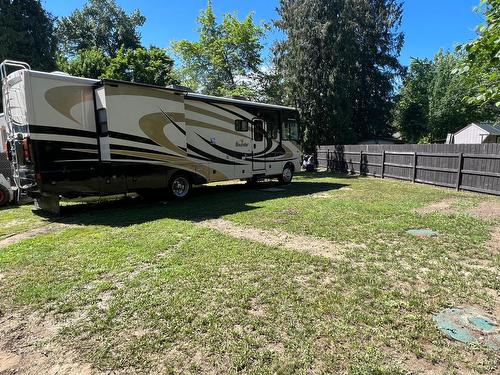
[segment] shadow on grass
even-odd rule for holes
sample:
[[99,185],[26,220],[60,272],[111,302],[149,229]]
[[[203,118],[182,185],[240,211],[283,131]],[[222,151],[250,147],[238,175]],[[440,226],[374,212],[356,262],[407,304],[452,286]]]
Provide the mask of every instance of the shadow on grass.
[[[61,208],[61,216],[57,217],[43,216],[54,222],[70,223],[81,225],[100,225],[120,227],[143,223],[165,218],[191,221],[195,222],[208,219],[214,219],[230,214],[254,210],[259,208],[258,202],[274,199],[308,195],[325,191],[339,189],[348,185],[322,181],[310,182],[302,180],[282,187],[276,183],[260,183],[253,188],[243,184],[199,186],[194,189],[189,199],[182,201],[168,201],[148,202],[139,197],[131,196],[100,201],[96,200],[84,203],[66,205]],[[282,188],[283,191],[268,192],[262,190],[269,188]],[[321,179],[317,175],[315,179]]]

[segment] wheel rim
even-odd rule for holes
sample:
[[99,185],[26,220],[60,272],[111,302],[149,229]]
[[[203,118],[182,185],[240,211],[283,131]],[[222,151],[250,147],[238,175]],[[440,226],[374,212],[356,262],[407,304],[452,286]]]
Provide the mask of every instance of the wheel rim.
[[283,181],[288,182],[290,182],[292,178],[292,172],[290,168],[285,168],[283,171]]
[[172,184],[172,192],[176,197],[181,198],[187,195],[189,191],[189,184],[188,180],[184,177],[178,177],[176,178],[175,178]]

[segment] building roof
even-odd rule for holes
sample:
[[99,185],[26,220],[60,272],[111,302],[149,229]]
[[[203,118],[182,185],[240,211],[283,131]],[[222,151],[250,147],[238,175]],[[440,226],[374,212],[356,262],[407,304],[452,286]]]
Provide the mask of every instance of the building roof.
[[486,132],[492,135],[500,135],[500,126],[490,123],[485,123],[473,123],[482,129]]

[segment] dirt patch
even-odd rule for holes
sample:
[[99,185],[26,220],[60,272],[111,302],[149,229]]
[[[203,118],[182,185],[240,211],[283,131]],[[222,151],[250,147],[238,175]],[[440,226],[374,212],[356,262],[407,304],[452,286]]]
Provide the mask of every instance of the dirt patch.
[[205,220],[197,224],[203,227],[216,230],[233,237],[255,241],[270,246],[278,246],[297,251],[306,252],[316,256],[320,256],[339,260],[342,256],[342,250],[339,245],[330,241],[309,236],[300,236],[276,230],[264,230],[251,227],[244,227],[227,220],[221,219]]
[[453,214],[459,211],[454,207],[458,200],[457,198],[449,198],[423,207],[415,210],[417,213],[424,214],[436,213],[437,212],[445,214]]
[[[451,369],[449,369],[446,363],[440,362],[434,362],[428,358],[434,350],[433,345],[425,345],[424,350],[427,355],[417,357],[414,353],[403,350],[398,350],[391,347],[382,347],[381,349],[391,361],[389,362],[395,362],[400,364],[400,367],[407,369],[412,374],[440,375],[449,373]],[[467,372],[460,372],[460,374],[464,374]]]
[[490,240],[486,243],[486,247],[488,250],[494,254],[499,254],[500,252],[500,225],[497,225],[499,226],[494,227],[490,234]]
[[24,223],[24,221],[20,220],[12,220],[2,224],[3,228],[10,228]]
[[484,219],[500,219],[500,201],[484,201],[474,208],[469,211],[472,215]]
[[55,341],[55,337],[63,325],[48,317],[41,317],[34,314],[12,315],[0,318],[0,374],[81,374],[85,375],[94,373],[90,364],[82,363],[77,360],[78,356],[76,352],[63,347]]
[[332,196],[328,193],[324,192],[320,192],[316,193],[308,195],[308,197],[316,199],[326,199],[331,197]]
[[23,240],[35,237],[39,235],[51,233],[55,232],[71,226],[67,224],[58,223],[56,224],[51,224],[36,228],[20,233],[11,236],[0,240],[0,249],[11,245]]
[[293,208],[289,208],[284,210],[283,209],[282,213],[287,215],[294,216],[299,214],[301,212],[297,209]]
[[254,316],[261,317],[266,315],[266,313],[263,307],[260,303],[258,298],[257,297],[253,297],[251,301],[251,307],[249,311],[250,314]]
[[460,198],[449,198],[444,200],[431,204],[415,210],[415,212],[422,214],[440,213],[445,214],[449,214],[466,213],[482,219],[492,220],[500,218],[500,201],[485,200],[475,207],[471,209],[460,209],[458,205]]

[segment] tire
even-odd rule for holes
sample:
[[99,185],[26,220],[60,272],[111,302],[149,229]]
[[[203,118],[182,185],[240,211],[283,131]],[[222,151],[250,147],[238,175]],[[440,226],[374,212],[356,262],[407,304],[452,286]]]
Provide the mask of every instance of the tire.
[[288,184],[292,182],[294,172],[293,169],[290,165],[286,165],[283,170],[281,175],[278,178],[278,179],[281,184]]
[[168,186],[168,192],[170,197],[174,199],[184,199],[188,197],[191,192],[192,188],[192,183],[188,175],[184,173],[176,173],[170,178]]
[[0,185],[0,207],[7,205],[10,199],[10,195],[8,190],[4,186]]

